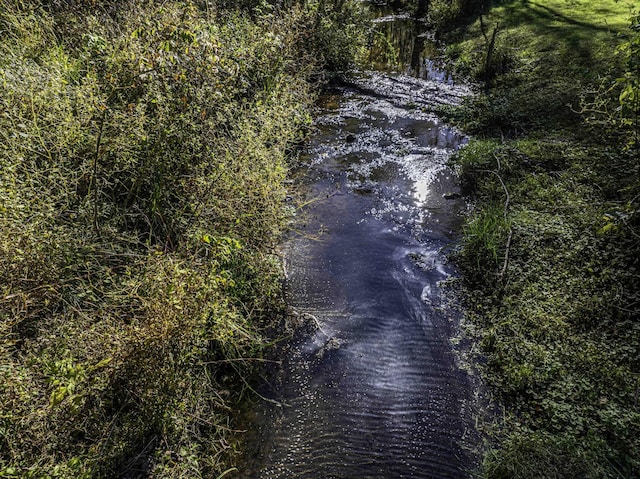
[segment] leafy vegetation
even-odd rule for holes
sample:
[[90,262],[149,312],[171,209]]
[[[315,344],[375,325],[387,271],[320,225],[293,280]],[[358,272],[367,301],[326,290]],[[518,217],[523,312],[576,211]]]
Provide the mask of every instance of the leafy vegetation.
[[466,329],[475,340],[475,353],[484,359],[483,373],[500,413],[485,427],[492,440],[484,458],[482,475],[491,478],[639,477],[640,473],[640,313],[640,186],[638,144],[639,28],[629,2],[542,0],[536,2],[502,1],[455,25],[441,26],[441,36],[449,39],[448,53],[458,72],[478,82],[483,91],[451,116],[477,137],[455,159],[477,203],[465,230],[463,249],[459,256],[467,299]]
[[278,9],[266,4],[236,6],[209,2],[73,2],[0,0],[0,405],[0,477],[215,477],[230,470],[234,449],[232,411],[244,392],[251,358],[259,358],[268,339],[264,332],[281,307],[279,266],[273,248],[287,219],[283,208],[287,159],[304,135],[314,83],[324,67],[344,68],[351,58],[354,6],[348,3],[295,5]]

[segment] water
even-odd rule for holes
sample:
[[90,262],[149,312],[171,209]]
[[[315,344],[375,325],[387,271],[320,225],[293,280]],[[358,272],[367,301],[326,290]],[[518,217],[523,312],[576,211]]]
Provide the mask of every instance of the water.
[[423,19],[404,13],[399,13],[385,5],[372,5],[370,9],[373,18],[369,42],[369,59],[374,68],[379,71],[403,71],[415,77],[453,85],[453,78],[451,72],[441,58],[439,50]]
[[254,455],[239,476],[260,479],[318,479],[467,478],[470,461],[464,449],[470,433],[468,406],[471,386],[465,374],[457,367],[451,341],[456,322],[443,293],[442,282],[453,274],[444,252],[456,239],[465,207],[455,175],[447,165],[447,159],[466,140],[458,131],[442,123],[433,112],[443,104],[457,103],[467,92],[447,78],[417,78],[399,74],[365,73],[323,96],[314,134],[296,175],[308,205],[300,212],[298,231],[283,247],[287,277],[287,297],[303,326],[282,351],[283,365],[260,390],[273,401],[262,404],[254,419],[262,428],[250,447]]

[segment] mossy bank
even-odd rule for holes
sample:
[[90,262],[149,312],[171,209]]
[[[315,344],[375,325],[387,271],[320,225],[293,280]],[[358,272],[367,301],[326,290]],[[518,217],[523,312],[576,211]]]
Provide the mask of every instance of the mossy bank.
[[476,137],[455,158],[476,205],[465,227],[462,248],[458,256],[465,294],[467,334],[474,340],[474,359],[479,360],[495,413],[483,426],[489,440],[480,475],[492,478],[563,478],[640,477],[640,167],[638,129],[640,90],[640,28],[631,2],[542,0],[535,2],[432,2],[431,19],[448,42],[447,55],[459,73],[476,82],[478,94],[450,116]]
[[315,85],[324,67],[343,68],[352,55],[353,7],[348,2],[279,6],[246,2],[28,1],[0,0],[0,473],[0,477],[217,477],[232,468],[235,451],[233,410],[247,388],[250,358],[259,358],[269,338],[263,333],[281,309],[280,270],[274,247],[286,222],[284,183],[288,159],[304,136]]

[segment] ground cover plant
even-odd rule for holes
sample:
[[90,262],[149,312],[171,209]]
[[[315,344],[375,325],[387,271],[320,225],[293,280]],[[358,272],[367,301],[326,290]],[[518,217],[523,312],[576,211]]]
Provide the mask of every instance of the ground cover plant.
[[283,208],[288,157],[304,135],[315,85],[324,66],[343,69],[351,56],[352,6],[347,2],[273,7],[266,3],[57,1],[0,1],[0,477],[217,477],[231,471],[235,452],[233,409],[248,389],[249,358],[259,358],[270,339],[263,333],[280,309],[280,273],[274,247],[287,220]]
[[451,116],[476,136],[455,158],[476,205],[468,220],[458,261],[462,271],[467,309],[465,321],[497,412],[484,426],[490,439],[480,475],[492,478],[640,477],[640,164],[638,138],[640,35],[636,6],[624,1],[541,0],[533,1],[476,2],[477,10],[461,2],[436,2],[434,22],[439,25],[441,38],[449,39],[448,55],[460,73],[478,84],[479,94]]

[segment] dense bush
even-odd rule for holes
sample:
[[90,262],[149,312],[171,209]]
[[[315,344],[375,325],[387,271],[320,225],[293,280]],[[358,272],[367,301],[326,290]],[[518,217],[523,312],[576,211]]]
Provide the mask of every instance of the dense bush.
[[245,357],[259,357],[264,341],[261,331],[279,310],[279,266],[273,249],[286,220],[283,210],[288,151],[301,139],[309,120],[310,82],[325,64],[347,64],[350,34],[342,35],[346,53],[337,59],[322,39],[336,28],[337,15],[318,23],[317,6],[244,12],[203,2],[0,1],[0,266],[0,477],[109,477],[144,474],[156,477],[211,477],[225,470],[234,451],[229,412],[244,388]]

